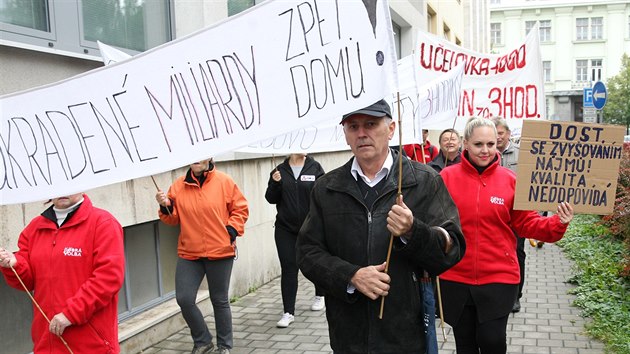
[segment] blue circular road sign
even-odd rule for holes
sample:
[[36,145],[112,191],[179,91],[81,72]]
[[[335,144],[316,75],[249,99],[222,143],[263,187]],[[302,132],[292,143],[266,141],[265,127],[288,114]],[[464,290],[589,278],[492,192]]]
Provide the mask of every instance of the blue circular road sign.
[[604,106],[606,104],[607,98],[607,92],[606,87],[603,82],[599,81],[593,85],[592,93],[593,105],[596,109],[601,110]]

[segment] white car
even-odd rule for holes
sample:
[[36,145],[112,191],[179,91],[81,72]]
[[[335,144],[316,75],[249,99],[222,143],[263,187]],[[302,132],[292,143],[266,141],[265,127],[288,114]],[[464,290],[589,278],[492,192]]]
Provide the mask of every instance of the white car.
[[624,140],[624,142],[630,142],[630,135],[625,135]]

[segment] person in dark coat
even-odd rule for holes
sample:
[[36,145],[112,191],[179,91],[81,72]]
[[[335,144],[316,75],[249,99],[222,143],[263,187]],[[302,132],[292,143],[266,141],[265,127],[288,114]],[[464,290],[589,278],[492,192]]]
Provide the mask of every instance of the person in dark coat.
[[[326,174],[318,180],[312,192],[310,211],[299,233],[297,245],[297,262],[304,275],[324,290],[331,348],[336,354],[371,353],[424,353],[426,345],[423,333],[423,312],[418,281],[425,270],[431,275],[438,275],[453,266],[463,257],[465,246],[457,210],[441,178],[434,170],[423,164],[402,157],[387,146],[396,129],[388,105],[383,99],[372,105],[344,116],[341,122],[346,139],[354,155],[346,164]],[[402,164],[401,197],[397,195],[399,172],[399,160]],[[394,240],[391,256],[386,264],[390,239]],[[381,296],[385,298],[382,318],[380,319]]]
[[[291,154],[279,165],[271,171],[265,198],[270,203],[276,205],[277,212],[275,224],[275,242],[281,266],[281,290],[283,302],[283,314],[276,327],[287,328],[295,319],[295,305],[298,286],[298,271],[295,247],[299,230],[309,210],[310,194],[316,180],[325,174],[322,166],[313,158],[302,153]],[[316,286],[315,297],[310,310],[319,311],[325,307],[323,292]]]
[[438,156],[427,164],[438,172],[448,166],[459,163],[461,160],[461,140],[458,132],[454,129],[449,128],[441,132],[439,139],[440,148],[440,152]]

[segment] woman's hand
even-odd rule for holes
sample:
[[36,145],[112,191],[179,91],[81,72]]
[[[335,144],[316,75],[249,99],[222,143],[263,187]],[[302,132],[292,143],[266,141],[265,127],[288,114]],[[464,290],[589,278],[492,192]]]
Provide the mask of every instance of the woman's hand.
[[171,205],[170,199],[167,196],[162,190],[158,190],[155,196],[156,200],[160,206],[167,207]]
[[276,182],[280,182],[281,180],[281,175],[279,171],[277,169],[272,175],[272,179]]
[[558,205],[557,210],[557,214],[559,217],[560,221],[562,224],[566,224],[570,223],[573,218],[574,215],[572,206],[567,202],[563,202]]
[[0,266],[5,268],[9,268],[14,266],[17,262],[17,260],[15,256],[12,252],[10,252],[3,248],[0,248]]
[[59,313],[54,316],[50,322],[49,327],[50,332],[58,336],[62,335],[66,327],[70,326],[72,324],[63,313]]

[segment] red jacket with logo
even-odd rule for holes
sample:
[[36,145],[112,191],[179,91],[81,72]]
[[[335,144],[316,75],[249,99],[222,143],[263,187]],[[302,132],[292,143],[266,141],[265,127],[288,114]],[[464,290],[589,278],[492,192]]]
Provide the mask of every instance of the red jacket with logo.
[[[74,354],[119,353],[118,334],[118,293],[123,283],[124,271],[123,231],[119,223],[109,212],[94,207],[88,197],[84,194],[84,201],[59,228],[52,206],[31,221],[19,236],[18,244],[19,249],[15,254],[17,262],[14,268],[49,319],[61,311],[72,324],[65,329],[63,337]],[[69,353],[60,339],[49,331],[49,324],[37,308],[33,306],[33,320],[31,333],[34,344],[34,353]],[[10,268],[1,268],[7,283],[18,290],[24,290]]]
[[558,216],[543,217],[534,211],[513,210],[515,192],[516,176],[512,171],[499,165],[499,160],[494,161],[483,173],[479,174],[477,169],[469,162],[466,151],[462,156],[460,164],[452,165],[441,171],[441,175],[459,211],[462,229],[466,242],[466,252],[461,261],[439,276],[443,279],[471,285],[480,285],[492,283],[517,284],[520,280],[519,267],[516,254],[516,244],[512,228],[522,237],[529,237],[548,242],[554,242],[562,238],[568,226],[561,223]]

